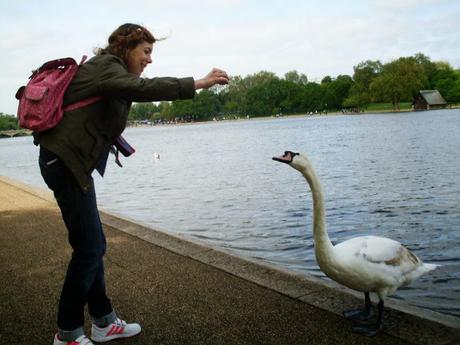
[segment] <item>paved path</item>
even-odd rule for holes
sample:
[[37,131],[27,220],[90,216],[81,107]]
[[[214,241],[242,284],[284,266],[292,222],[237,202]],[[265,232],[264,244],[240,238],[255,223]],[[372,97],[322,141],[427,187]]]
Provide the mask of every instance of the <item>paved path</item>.
[[[116,344],[281,344],[438,344],[460,344],[460,335],[456,319],[442,318],[441,323],[429,321],[438,316],[428,313],[428,320],[423,313],[414,316],[389,307],[385,315],[386,331],[374,338],[367,338],[351,332],[351,324],[338,313],[343,307],[361,302],[348,293],[286,272],[229,255],[224,252],[161,233],[126,220],[104,213],[103,218],[108,244],[106,263],[108,292],[119,315],[128,320],[139,322],[143,328],[141,335],[135,338],[117,341]],[[67,263],[71,253],[67,244],[66,232],[57,207],[47,192],[30,188],[4,178],[0,178],[0,344],[51,344],[55,329],[56,309]]]

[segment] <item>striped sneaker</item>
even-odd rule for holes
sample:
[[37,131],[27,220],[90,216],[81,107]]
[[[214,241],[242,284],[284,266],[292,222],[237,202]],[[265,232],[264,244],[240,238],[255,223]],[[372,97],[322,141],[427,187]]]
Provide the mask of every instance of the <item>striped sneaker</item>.
[[60,340],[58,336],[58,334],[56,334],[54,338],[54,340],[53,345],[95,345],[84,335],[83,335],[72,341],[68,341]]
[[114,339],[121,338],[126,338],[134,336],[141,332],[141,328],[139,324],[135,323],[128,324],[124,321],[118,318],[114,322],[105,327],[101,328],[94,324],[92,326],[91,339],[96,342],[106,342]]

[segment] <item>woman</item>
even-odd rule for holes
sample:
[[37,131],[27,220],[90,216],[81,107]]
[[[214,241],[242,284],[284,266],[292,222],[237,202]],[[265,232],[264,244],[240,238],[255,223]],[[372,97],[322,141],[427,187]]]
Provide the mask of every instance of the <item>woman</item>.
[[70,104],[96,96],[102,97],[99,101],[75,110],[65,112],[63,119],[57,126],[47,131],[35,134],[35,142],[40,145],[39,163],[42,175],[49,188],[53,191],[68,231],[68,238],[73,250],[61,294],[58,311],[58,331],[54,339],[54,345],[87,345],[93,343],[84,335],[84,308],[86,304],[93,320],[91,339],[98,342],[103,342],[118,338],[135,336],[142,330],[138,324],[128,324],[117,317],[106,294],[103,261],[106,243],[97,207],[94,185],[91,175],[95,169],[103,175],[111,146],[125,128],[131,102],[171,100],[193,98],[196,89],[208,88],[216,84],[228,84],[228,75],[223,71],[215,68],[205,77],[196,81],[192,78],[140,78],[144,68],[152,62],[151,55],[156,38],[145,28],[135,24],[123,24],[110,35],[107,47],[98,51],[97,55],[81,66],[65,94],[64,105]]

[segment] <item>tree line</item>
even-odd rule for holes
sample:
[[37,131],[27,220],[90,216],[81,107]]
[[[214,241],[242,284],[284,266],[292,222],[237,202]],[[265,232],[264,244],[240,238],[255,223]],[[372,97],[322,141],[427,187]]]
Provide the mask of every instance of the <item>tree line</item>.
[[8,115],[0,112],[0,131],[11,130],[15,130],[19,128],[18,119],[13,115]]
[[[353,75],[326,76],[319,82],[309,81],[306,75],[295,70],[288,72],[281,78],[269,71],[261,71],[252,75],[231,77],[229,85],[215,87],[209,90],[203,90],[196,95],[194,99],[169,102],[151,103],[137,103],[132,106],[129,116],[129,120],[160,122],[165,121],[203,121],[215,119],[223,119],[291,114],[319,113],[344,109],[364,110],[372,103],[391,103],[394,109],[399,109],[400,102],[411,102],[421,89],[437,89],[449,103],[460,103],[460,70],[443,61],[433,62],[421,52],[413,56],[400,58],[384,64],[379,61],[366,60],[353,67]],[[0,130],[18,129],[17,117],[0,113]]]
[[326,76],[319,82],[309,81],[306,75],[294,70],[286,73],[282,79],[270,71],[263,71],[243,77],[234,75],[227,86],[221,86],[199,92],[194,99],[169,102],[133,104],[129,116],[130,120],[170,121],[185,120],[202,121],[223,118],[270,116],[280,114],[298,114],[315,112],[336,111],[346,108],[364,111],[370,103],[391,103],[396,111],[402,102],[411,102],[421,89],[437,89],[449,103],[460,103],[460,70],[443,61],[433,62],[421,52],[413,56],[400,58],[384,64],[379,61],[368,60],[355,65],[353,75]]

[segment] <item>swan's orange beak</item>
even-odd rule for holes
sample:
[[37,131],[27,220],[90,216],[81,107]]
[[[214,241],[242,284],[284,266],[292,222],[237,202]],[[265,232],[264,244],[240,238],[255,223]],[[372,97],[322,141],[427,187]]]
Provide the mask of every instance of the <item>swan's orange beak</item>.
[[298,154],[290,151],[285,151],[284,155],[282,156],[278,156],[272,157],[273,160],[284,163],[288,164],[292,162],[294,156]]

